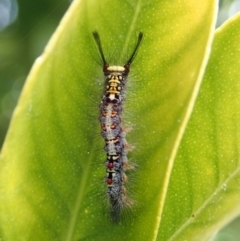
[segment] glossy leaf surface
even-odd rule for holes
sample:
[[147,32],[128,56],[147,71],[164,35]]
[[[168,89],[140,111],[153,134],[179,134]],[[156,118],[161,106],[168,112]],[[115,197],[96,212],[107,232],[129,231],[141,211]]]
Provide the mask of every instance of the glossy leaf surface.
[[[239,107],[240,103],[240,86],[239,82],[240,76],[239,66],[240,60],[240,46],[239,42],[240,34],[240,14],[230,20],[224,25],[216,31],[210,58],[198,98],[192,115],[180,147],[175,163],[168,191],[166,204],[163,216],[164,222],[159,235],[159,240],[205,240],[211,236],[240,212],[240,171],[239,152],[240,134],[239,130],[240,116],[240,111]],[[168,236],[166,231],[168,228]]]

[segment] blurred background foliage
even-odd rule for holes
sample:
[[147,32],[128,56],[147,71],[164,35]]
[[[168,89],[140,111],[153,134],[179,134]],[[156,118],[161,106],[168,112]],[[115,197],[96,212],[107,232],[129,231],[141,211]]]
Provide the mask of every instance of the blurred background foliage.
[[[43,0],[39,1],[25,0],[0,0],[0,149],[1,149],[14,108],[15,107],[25,80],[35,59],[43,52],[44,48],[57,26],[59,22],[71,3],[71,0]],[[240,0],[220,0],[219,5],[219,11],[217,24],[217,28],[230,17],[240,11]],[[240,232],[240,217],[225,228],[216,236],[212,239],[219,241],[232,241],[239,240]]]

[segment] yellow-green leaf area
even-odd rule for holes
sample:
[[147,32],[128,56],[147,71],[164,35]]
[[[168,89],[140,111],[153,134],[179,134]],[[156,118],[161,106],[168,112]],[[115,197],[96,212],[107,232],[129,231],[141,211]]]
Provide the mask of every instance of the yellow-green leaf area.
[[[240,34],[240,15],[237,15],[216,31],[210,58],[199,95],[192,115],[179,150],[173,170],[163,214],[163,220],[160,230],[158,240],[206,240],[240,212],[240,165],[239,158],[240,130],[240,98],[240,82],[239,84],[240,74],[239,68],[240,60],[240,46],[239,42]],[[164,232],[168,229],[168,233]]]
[[[217,2],[205,0],[200,2],[190,0],[166,1],[126,0],[117,1],[75,0],[42,55],[36,61],[29,75],[14,115],[1,155],[0,178],[0,215],[1,237],[4,241],[21,240],[112,240],[156,240],[162,216],[170,175],[176,152],[195,100],[209,53],[215,21]],[[108,211],[104,206],[106,185],[104,181],[105,170],[104,163],[106,156],[103,150],[104,142],[100,136],[99,105],[104,86],[103,76],[99,56],[91,33],[95,30],[99,32],[106,57],[112,65],[124,64],[135,44],[137,35],[141,30],[144,34],[144,39],[137,56],[131,67],[124,111],[124,122],[126,126],[132,126],[133,130],[127,135],[127,141],[137,147],[129,154],[129,159],[137,163],[138,167],[129,177],[128,194],[136,200],[131,215],[124,215],[123,221],[118,224],[111,223],[108,218]]]

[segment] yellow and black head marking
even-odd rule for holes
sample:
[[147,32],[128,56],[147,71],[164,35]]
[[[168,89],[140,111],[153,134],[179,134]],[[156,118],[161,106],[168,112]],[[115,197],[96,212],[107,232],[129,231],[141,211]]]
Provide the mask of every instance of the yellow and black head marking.
[[130,57],[123,66],[110,66],[106,60],[103,51],[99,34],[96,31],[92,33],[97,45],[103,64],[103,71],[105,78],[105,89],[100,106],[100,112],[101,134],[105,141],[105,150],[107,154],[107,159],[105,163],[106,169],[106,176],[105,181],[107,185],[107,190],[106,194],[109,201],[111,217],[113,222],[118,222],[121,214],[124,208],[132,206],[133,202],[127,198],[125,184],[128,178],[124,172],[134,167],[128,162],[127,155],[128,151],[131,149],[125,138],[126,134],[121,124],[122,120],[122,113],[125,96],[125,89],[128,75],[130,71],[130,66],[136,56],[138,50],[143,38],[143,33],[139,32],[137,43]]

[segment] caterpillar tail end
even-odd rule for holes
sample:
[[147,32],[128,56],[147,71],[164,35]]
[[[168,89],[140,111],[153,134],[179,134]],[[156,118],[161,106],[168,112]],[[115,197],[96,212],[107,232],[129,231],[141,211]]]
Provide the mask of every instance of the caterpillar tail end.
[[122,207],[118,201],[117,200],[113,200],[111,203],[110,217],[112,222],[114,223],[118,223],[120,222],[121,212]]

